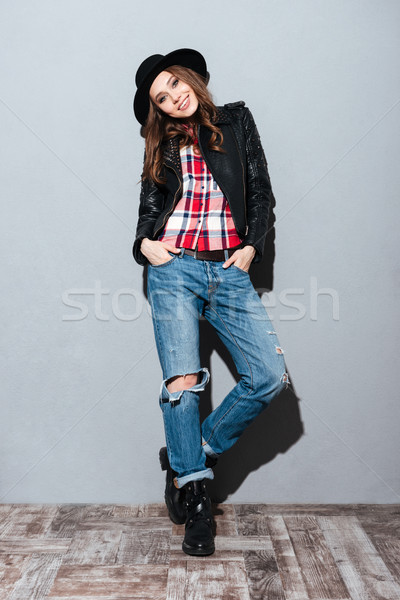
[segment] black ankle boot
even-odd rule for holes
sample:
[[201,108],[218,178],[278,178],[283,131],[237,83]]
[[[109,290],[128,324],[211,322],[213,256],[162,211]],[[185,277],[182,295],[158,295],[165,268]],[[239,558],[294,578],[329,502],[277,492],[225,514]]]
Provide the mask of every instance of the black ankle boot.
[[181,524],[185,523],[186,517],[186,511],[184,506],[185,492],[182,488],[178,489],[175,485],[173,480],[178,475],[171,467],[169,461],[166,447],[162,447],[159,452],[159,457],[162,470],[166,470],[166,483],[164,496],[170,519],[176,524]]
[[[167,447],[163,446],[159,452],[159,458],[162,470],[167,471],[166,476],[166,483],[164,496],[170,518],[174,523],[179,524],[185,523],[186,517],[186,511],[183,504],[185,499],[185,493],[182,488],[179,489],[175,487],[173,479],[178,475],[171,467],[169,461],[167,451]],[[217,458],[212,458],[207,455],[205,464],[206,468],[213,468],[217,463]]]
[[185,525],[185,536],[182,545],[182,549],[186,554],[193,555],[210,555],[215,551],[214,538],[214,522],[211,510],[211,503],[206,486],[205,479],[198,481],[190,481],[182,487],[186,493],[184,504],[187,511]]

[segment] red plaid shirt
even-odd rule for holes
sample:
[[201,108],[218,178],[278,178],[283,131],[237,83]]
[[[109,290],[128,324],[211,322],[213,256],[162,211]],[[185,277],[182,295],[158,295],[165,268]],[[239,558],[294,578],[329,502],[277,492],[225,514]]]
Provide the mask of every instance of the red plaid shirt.
[[202,156],[194,154],[192,146],[185,146],[180,152],[183,180],[183,191],[181,197],[167,221],[158,239],[177,247],[185,247],[193,250],[197,247],[198,251],[230,248],[239,245],[242,240],[237,234],[227,200],[208,168]]

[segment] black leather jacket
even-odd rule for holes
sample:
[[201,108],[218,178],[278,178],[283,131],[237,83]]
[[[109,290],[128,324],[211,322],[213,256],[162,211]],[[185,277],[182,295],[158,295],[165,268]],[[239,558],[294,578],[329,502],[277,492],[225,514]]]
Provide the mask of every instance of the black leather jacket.
[[[255,122],[251,113],[243,100],[217,107],[217,116],[213,122],[221,128],[224,138],[223,148],[228,152],[225,154],[208,149],[207,144],[211,136],[212,131],[202,125],[198,126],[197,134],[201,151],[207,165],[220,188],[227,199],[238,235],[244,238],[242,245],[253,245],[256,250],[253,262],[257,263],[262,259],[267,228],[269,209],[273,195],[266,159]],[[136,235],[132,250],[134,258],[139,265],[146,265],[149,261],[140,250],[142,238],[157,239],[181,195],[182,187],[182,173],[179,146],[179,135],[164,143],[164,166],[163,173],[167,178],[166,184],[155,184],[153,180],[146,180],[141,184],[141,188]]]

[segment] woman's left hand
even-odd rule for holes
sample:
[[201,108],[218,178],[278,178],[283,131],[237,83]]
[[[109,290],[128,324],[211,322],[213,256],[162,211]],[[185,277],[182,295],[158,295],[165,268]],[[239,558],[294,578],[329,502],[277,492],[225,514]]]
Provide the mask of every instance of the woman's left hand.
[[243,270],[248,271],[251,263],[253,259],[256,252],[254,247],[250,245],[247,245],[242,248],[235,251],[223,264],[223,268],[228,268],[231,264],[236,263],[234,265]]

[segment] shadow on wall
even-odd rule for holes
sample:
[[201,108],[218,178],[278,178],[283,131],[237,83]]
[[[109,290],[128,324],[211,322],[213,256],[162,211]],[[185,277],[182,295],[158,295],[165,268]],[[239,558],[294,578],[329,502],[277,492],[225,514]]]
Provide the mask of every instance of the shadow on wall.
[[[284,453],[301,438],[304,430],[300,414],[298,399],[294,392],[292,379],[288,368],[290,386],[274,398],[266,409],[250,424],[236,443],[218,459],[218,463],[214,469],[216,476],[214,480],[208,482],[208,489],[213,502],[224,502],[229,496],[237,491],[250,473],[273,460],[278,453]],[[209,361],[212,352],[216,351],[228,367],[236,381],[238,381],[235,365],[225,347],[209,324],[202,322],[200,326],[200,344],[205,337],[201,353],[201,364],[207,366],[210,370]],[[212,385],[213,377],[211,372],[211,378],[205,390],[201,392],[200,412],[202,421],[212,411]]]
[[[270,462],[279,453],[284,453],[299,440],[304,432],[303,424],[301,419],[298,400],[288,365],[286,365],[290,383],[250,425],[235,444],[219,458],[215,468],[216,478],[208,482],[208,489],[213,502],[224,502],[228,496],[236,492],[251,472]],[[210,381],[200,395],[200,417],[202,422],[213,409],[213,404],[211,400],[213,377],[210,366],[210,357],[215,350],[227,366],[235,380],[240,381],[235,365],[230,354],[211,325],[203,317],[200,321],[200,364],[209,369],[211,376]],[[250,276],[254,287],[261,292],[273,290],[273,266],[275,255],[275,217],[274,213],[275,199],[272,197],[268,228],[262,262],[251,265]],[[144,271],[143,291],[147,298],[147,267]],[[215,407],[219,401],[214,401]]]

